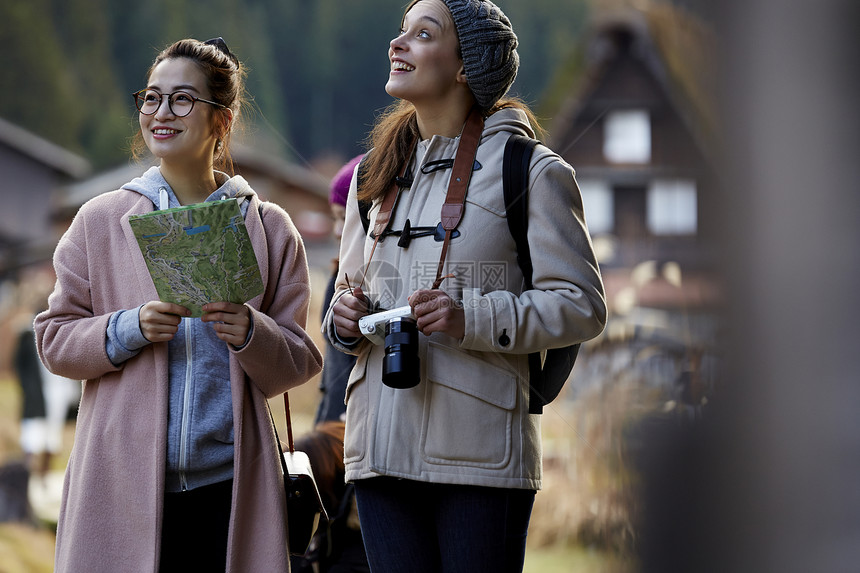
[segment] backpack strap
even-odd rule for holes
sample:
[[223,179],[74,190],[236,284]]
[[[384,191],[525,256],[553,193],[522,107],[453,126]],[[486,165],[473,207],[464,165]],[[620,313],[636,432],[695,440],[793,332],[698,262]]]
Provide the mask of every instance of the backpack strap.
[[[533,269],[527,236],[528,228],[528,180],[531,157],[538,141],[515,133],[508,140],[505,147],[503,169],[503,185],[508,226],[517,248],[517,260],[524,277],[525,290],[533,289]],[[580,344],[548,350],[542,367],[540,353],[532,353],[528,355],[530,392],[529,399],[529,413],[541,414],[544,406],[553,400],[560,392],[572,369],[579,350]]]
[[[365,237],[368,233],[370,224],[369,216],[369,212],[372,206],[372,202],[365,200],[358,200],[358,207],[360,218],[364,231]],[[362,158],[359,163],[357,171],[357,186],[360,190],[366,176],[366,160],[368,156],[373,151],[371,150],[366,153]]]
[[503,186],[506,215],[508,226],[517,248],[517,260],[525,280],[525,290],[532,289],[533,268],[530,255],[530,250],[527,238],[528,224],[528,179],[531,157],[537,141],[522,135],[514,134],[509,138],[504,151],[503,172]]

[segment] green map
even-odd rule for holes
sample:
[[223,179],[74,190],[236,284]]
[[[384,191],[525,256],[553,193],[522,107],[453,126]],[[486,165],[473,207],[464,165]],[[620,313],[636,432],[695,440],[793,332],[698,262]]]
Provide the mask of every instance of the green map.
[[211,302],[227,301],[241,304],[262,293],[264,289],[258,265],[237,199],[230,199],[174,208],[129,217],[130,223],[161,301],[176,303],[189,309],[194,317],[202,316],[202,305]]

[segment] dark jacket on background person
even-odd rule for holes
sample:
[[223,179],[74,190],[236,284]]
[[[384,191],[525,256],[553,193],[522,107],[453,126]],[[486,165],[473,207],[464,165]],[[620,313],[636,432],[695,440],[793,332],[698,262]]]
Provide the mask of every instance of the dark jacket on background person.
[[22,391],[21,419],[46,418],[46,406],[43,389],[42,373],[36,346],[35,335],[32,329],[24,329],[19,333],[15,350],[14,363],[15,372],[20,384]]

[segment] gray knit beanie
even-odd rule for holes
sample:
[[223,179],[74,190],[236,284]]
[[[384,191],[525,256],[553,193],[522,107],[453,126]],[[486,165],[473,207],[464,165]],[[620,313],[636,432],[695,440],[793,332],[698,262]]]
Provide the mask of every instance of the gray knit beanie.
[[443,0],[451,13],[457,30],[467,83],[481,109],[486,110],[490,108],[507,93],[516,76],[519,63],[519,59],[516,49],[518,41],[510,22],[498,6],[487,0]]

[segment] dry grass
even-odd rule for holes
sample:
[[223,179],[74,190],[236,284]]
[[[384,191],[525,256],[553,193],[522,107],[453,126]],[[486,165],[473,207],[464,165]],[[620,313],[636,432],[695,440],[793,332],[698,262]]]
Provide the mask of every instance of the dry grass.
[[620,556],[590,548],[584,548],[578,545],[560,545],[543,547],[535,550],[527,550],[523,573],[629,573],[634,570],[630,560]]
[[0,376],[0,464],[12,457],[20,457],[19,438],[20,433],[18,423],[20,415],[21,392],[20,387],[12,378]]
[[50,573],[53,569],[54,545],[55,540],[53,532],[46,528],[40,528],[19,524],[0,524],[0,573]]
[[[635,532],[634,522],[635,500],[634,490],[636,477],[625,454],[624,433],[626,428],[656,406],[659,398],[632,381],[619,380],[572,401],[559,399],[546,410],[542,418],[544,445],[544,476],[543,489],[537,496],[529,532],[529,547],[551,554],[587,547],[592,550],[590,559],[603,559],[601,566],[587,569],[593,571],[625,572],[634,570]],[[541,569],[541,571],[568,571],[572,569]]]
[[[2,523],[0,527],[0,573],[48,573],[53,570],[53,563],[55,536],[53,530],[47,526],[11,523]],[[0,377],[0,464],[22,458],[19,443],[20,387],[12,378]],[[56,461],[58,465],[64,466],[66,458]],[[71,443],[67,437],[67,449]]]

